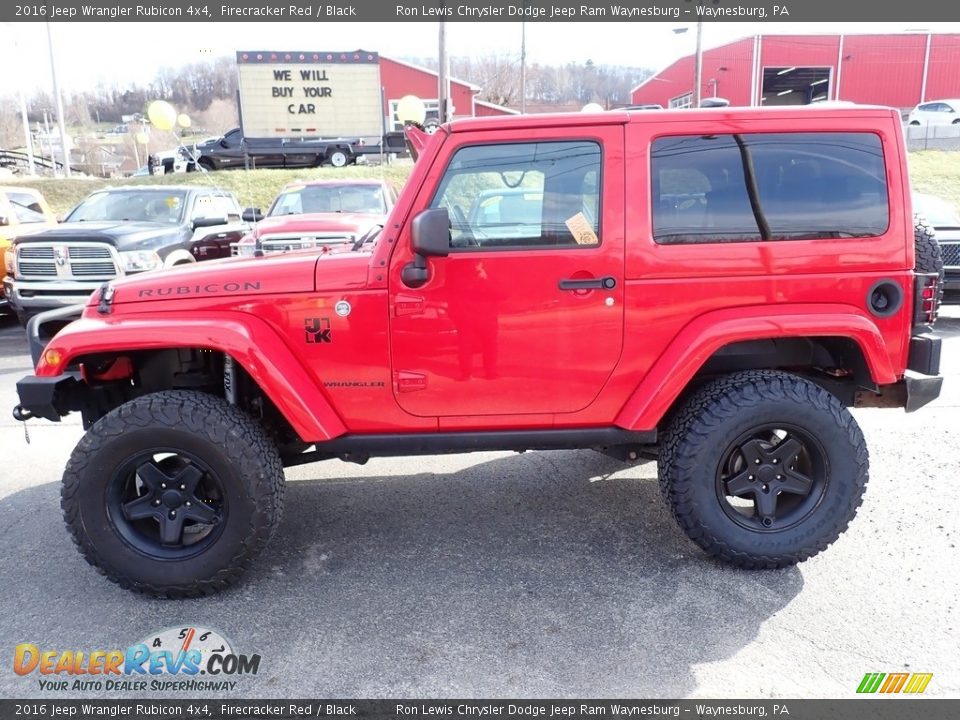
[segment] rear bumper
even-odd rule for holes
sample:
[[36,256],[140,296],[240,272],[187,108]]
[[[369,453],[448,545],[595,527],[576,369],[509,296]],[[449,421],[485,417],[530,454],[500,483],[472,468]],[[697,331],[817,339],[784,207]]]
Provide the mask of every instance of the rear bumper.
[[911,338],[907,368],[902,379],[898,382],[881,386],[875,391],[861,390],[856,393],[854,399],[854,407],[891,408],[903,408],[907,412],[912,412],[928,404],[939,397],[942,388],[943,378],[939,375],[941,339],[931,333],[917,333]]
[[904,407],[906,412],[911,412],[933,401],[940,395],[943,379],[939,374],[941,354],[941,338],[931,333],[921,333],[911,337],[906,374],[903,381],[905,387],[906,397]]

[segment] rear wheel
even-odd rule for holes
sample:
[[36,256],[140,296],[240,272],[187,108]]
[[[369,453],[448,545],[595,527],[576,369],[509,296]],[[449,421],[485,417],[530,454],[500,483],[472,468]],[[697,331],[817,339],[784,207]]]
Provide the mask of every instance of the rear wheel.
[[819,553],[839,537],[857,512],[867,480],[868,458],[864,437],[851,414],[832,394],[806,379],[777,371],[746,371],[715,380],[697,391],[675,414],[661,446],[659,472],[660,488],[682,530],[709,554],[744,568],[777,568],[794,564]]
[[348,153],[341,149],[336,149],[329,152],[327,156],[327,160],[332,167],[343,167],[347,165],[349,161]]
[[128,589],[166,597],[188,597],[212,593],[231,584],[244,572],[277,526],[282,509],[284,480],[279,454],[261,427],[250,417],[222,399],[198,392],[166,391],[131,400],[99,420],[78,443],[64,472],[61,503],[67,526],[85,559],[111,580]]

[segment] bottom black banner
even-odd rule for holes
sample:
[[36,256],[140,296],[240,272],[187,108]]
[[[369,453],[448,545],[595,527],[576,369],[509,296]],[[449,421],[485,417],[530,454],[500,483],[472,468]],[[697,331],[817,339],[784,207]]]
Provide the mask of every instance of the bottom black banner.
[[554,720],[573,718],[638,718],[649,719],[676,718],[787,718],[794,720],[953,720],[960,717],[960,699],[891,698],[879,699],[758,701],[754,700],[342,700],[24,700],[0,700],[0,718],[72,718],[79,720],[118,718],[165,720],[176,718],[207,718],[213,720],[293,720],[301,718],[470,718],[548,718]]

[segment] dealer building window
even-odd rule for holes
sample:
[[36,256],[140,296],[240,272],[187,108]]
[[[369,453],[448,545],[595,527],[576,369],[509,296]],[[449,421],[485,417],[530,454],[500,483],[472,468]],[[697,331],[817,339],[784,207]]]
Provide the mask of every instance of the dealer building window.
[[760,134],[693,136],[660,138],[654,141],[651,155],[654,239],[659,244],[676,244],[875,237],[887,230],[889,210],[883,153],[879,137],[868,133],[772,133]]
[[451,248],[478,249],[566,246],[577,247],[596,247],[600,242],[600,184],[601,152],[598,143],[586,141],[546,142],[469,146],[456,151],[430,207],[445,207],[451,216]]

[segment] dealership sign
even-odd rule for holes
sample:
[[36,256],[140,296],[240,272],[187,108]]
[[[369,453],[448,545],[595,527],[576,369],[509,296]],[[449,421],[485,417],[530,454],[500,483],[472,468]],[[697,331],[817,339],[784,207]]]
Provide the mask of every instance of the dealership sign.
[[292,52],[242,51],[237,53],[241,117],[244,133],[248,137],[379,137],[382,132],[382,108],[378,54],[365,51],[339,52]]

